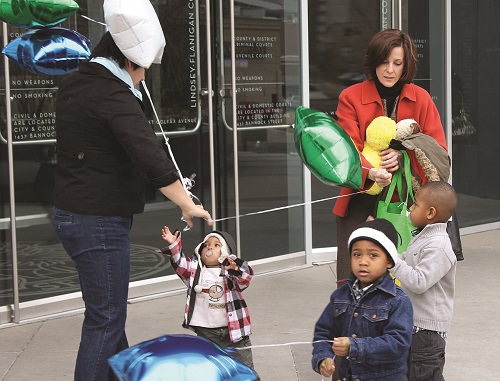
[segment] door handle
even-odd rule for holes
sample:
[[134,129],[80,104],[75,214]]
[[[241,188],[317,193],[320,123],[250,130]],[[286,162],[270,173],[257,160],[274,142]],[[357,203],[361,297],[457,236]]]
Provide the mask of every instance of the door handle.
[[204,88],[200,89],[200,96],[205,97],[206,97],[211,93],[212,98],[214,95],[214,93],[213,88],[211,91],[207,90],[209,89]]

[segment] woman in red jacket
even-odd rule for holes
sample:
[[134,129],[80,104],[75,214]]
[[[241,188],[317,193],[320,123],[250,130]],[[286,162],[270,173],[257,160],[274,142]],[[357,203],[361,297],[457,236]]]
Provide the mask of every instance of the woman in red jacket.
[[[428,92],[424,89],[412,83],[417,71],[416,48],[409,35],[397,29],[387,29],[376,34],[369,43],[365,57],[364,67],[367,80],[349,87],[340,94],[338,107],[336,112],[339,124],[350,136],[361,153],[364,144],[366,128],[375,117],[386,115],[397,122],[404,119],[414,119],[420,126],[422,133],[433,137],[440,146],[447,150],[444,132],[438,111]],[[378,197],[366,194],[354,194],[357,190],[343,188],[333,210],[336,215],[337,231],[337,276],[339,280],[347,277],[350,273],[350,264],[347,246],[347,239],[355,227],[373,213]],[[382,188],[390,184],[393,172],[399,168],[398,161],[401,152],[393,147],[381,152],[381,168],[375,168],[361,155],[363,170],[363,182],[360,190],[367,189],[375,182]],[[413,151],[408,151],[411,161],[412,171],[423,184],[427,182],[426,175],[416,159]]]

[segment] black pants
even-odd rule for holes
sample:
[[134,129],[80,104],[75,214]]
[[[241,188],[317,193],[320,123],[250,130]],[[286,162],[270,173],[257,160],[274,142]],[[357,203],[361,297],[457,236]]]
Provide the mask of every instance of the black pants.
[[[197,335],[209,340],[223,348],[229,347],[238,348],[243,348],[247,347],[252,346],[249,336],[246,336],[241,340],[236,343],[232,343],[230,339],[229,332],[227,327],[213,328],[198,327],[194,327],[195,331]],[[231,353],[231,356],[238,359],[257,373],[254,368],[252,352],[250,348],[249,350],[242,350]],[[257,381],[261,378],[257,375]]]
[[410,381],[444,381],[443,372],[445,361],[445,350],[446,342],[437,332],[433,331],[424,330],[412,335],[412,342],[410,350],[408,369],[408,377]]

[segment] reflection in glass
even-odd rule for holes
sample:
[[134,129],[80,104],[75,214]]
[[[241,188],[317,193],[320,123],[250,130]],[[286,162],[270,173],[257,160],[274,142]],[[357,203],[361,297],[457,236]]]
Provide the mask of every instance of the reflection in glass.
[[[221,149],[217,165],[222,177],[217,177],[217,188],[222,190],[219,216],[235,216],[234,202],[233,135],[232,95],[236,96],[236,115],[238,134],[238,178],[239,192],[242,253],[245,259],[257,259],[297,252],[304,250],[303,231],[303,209],[295,207],[269,213],[245,216],[247,214],[302,203],[302,164],[295,152],[291,125],[295,118],[295,109],[300,102],[299,32],[298,1],[271,1],[258,4],[248,1],[235,1],[234,17],[235,33],[234,37],[235,45],[236,90],[232,90],[231,62],[232,52],[230,29],[230,9],[228,1],[222,1],[219,11],[221,16],[218,26],[222,43],[217,47],[218,55],[216,64],[220,74],[218,80],[221,97],[217,99],[217,133]],[[230,220],[224,225],[231,229],[235,222]]]
[[[452,158],[452,183],[459,196],[458,219],[461,228],[500,221],[499,177],[492,174],[490,164],[500,161],[500,152],[497,148],[496,106],[498,83],[498,59],[490,53],[499,49],[498,20],[494,17],[495,12],[485,4],[467,0],[453,1],[451,20],[451,60],[452,76],[446,80],[451,82],[452,97],[451,104],[452,145],[450,151]],[[425,2],[413,0],[407,2],[407,7],[403,9],[410,34],[414,28],[430,35],[429,40],[420,38],[427,47],[424,51],[431,55],[420,60],[420,64],[432,78],[430,91],[444,119],[444,104],[441,89],[446,81],[437,74],[445,69],[442,59],[444,32],[443,27],[444,11],[438,2],[429,1]],[[429,20],[424,24],[421,20]]]
[[[371,37],[380,30],[380,1],[373,0],[337,1],[325,1],[318,0],[310,3],[309,10],[309,48],[310,82],[309,86],[310,102],[310,107],[324,112],[333,117],[337,107],[338,97],[343,89],[355,83],[361,82],[366,79],[363,67],[365,50]],[[313,222],[313,248],[329,247],[336,246],[335,233],[335,220],[332,210],[335,200],[312,204]],[[340,189],[339,187],[329,187],[312,177],[312,201],[337,196]]]

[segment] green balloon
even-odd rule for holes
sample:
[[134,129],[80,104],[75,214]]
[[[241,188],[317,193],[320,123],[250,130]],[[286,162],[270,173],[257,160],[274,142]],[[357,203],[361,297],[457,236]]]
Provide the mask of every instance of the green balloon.
[[51,27],[59,24],[78,11],[79,5],[73,0],[0,0],[0,19],[7,23],[18,27],[27,28]]
[[351,138],[340,126],[337,122],[323,112],[300,106],[296,109],[296,121],[294,129],[294,135],[295,145],[300,157],[306,166],[319,180],[328,185],[333,185],[359,189],[362,183],[362,172],[360,154]]
[[17,26],[26,27],[25,25],[30,25],[32,21],[32,16],[29,10],[28,1],[26,0],[0,0],[0,19],[9,24]]

